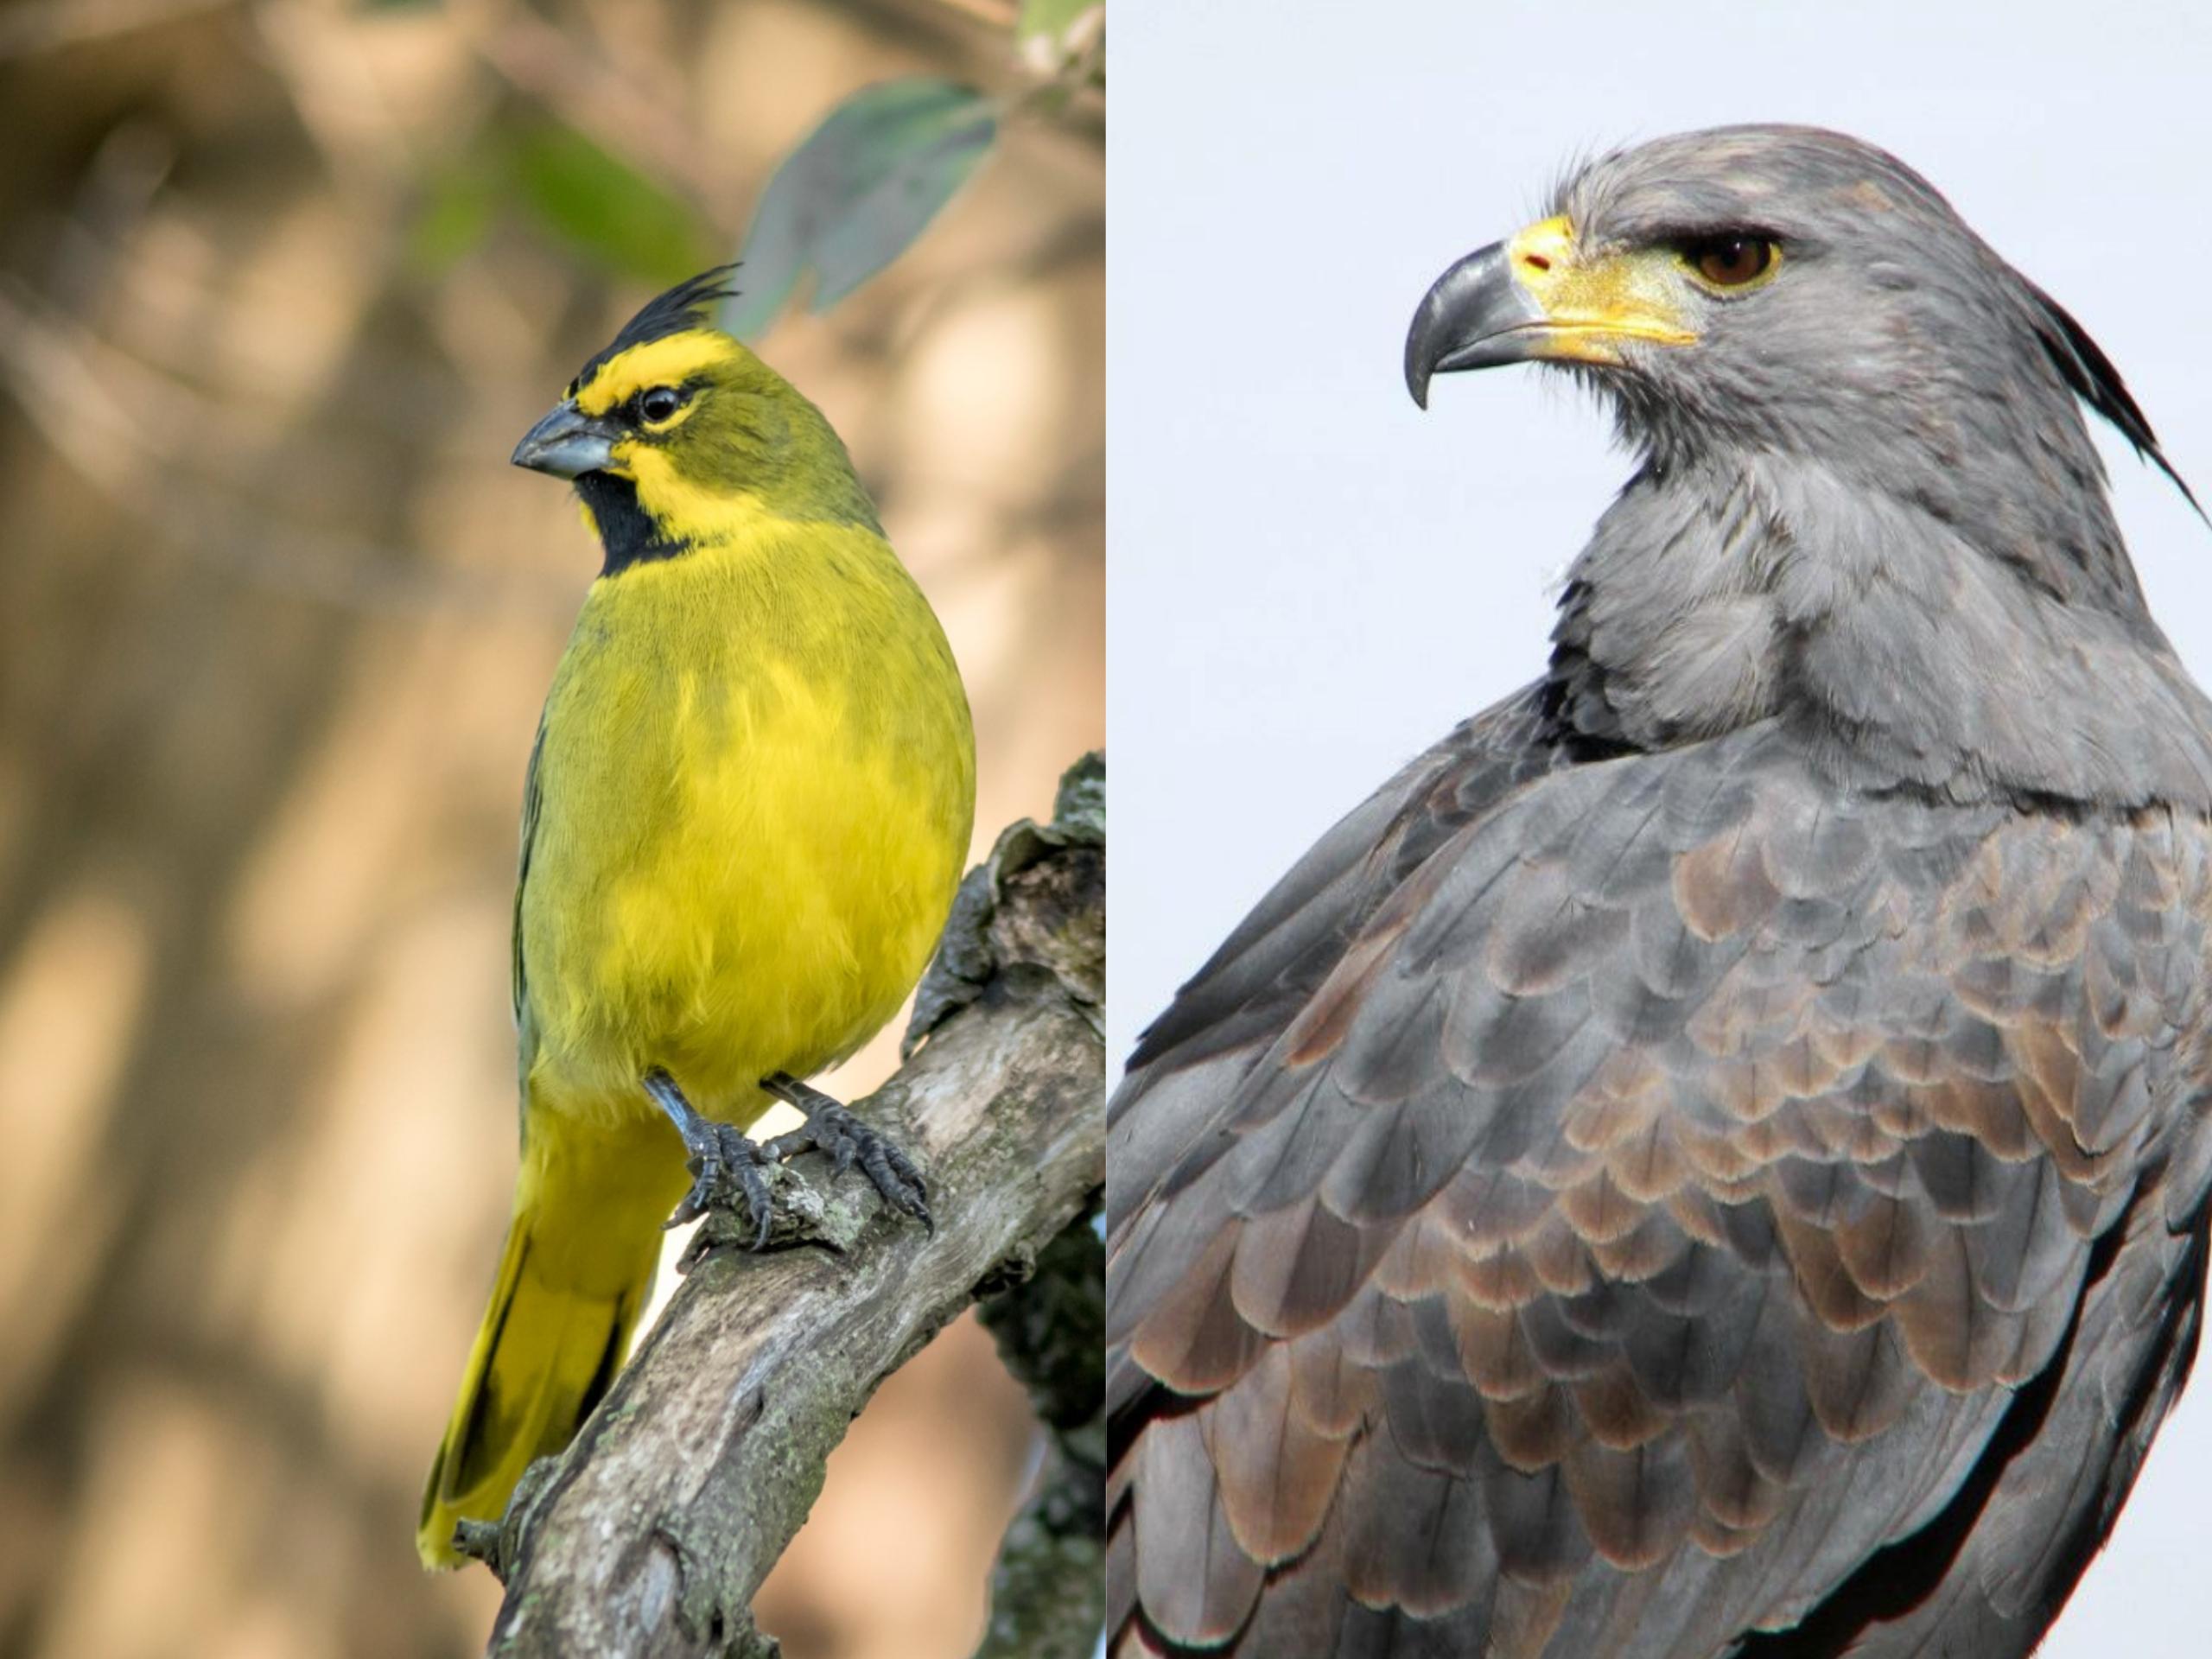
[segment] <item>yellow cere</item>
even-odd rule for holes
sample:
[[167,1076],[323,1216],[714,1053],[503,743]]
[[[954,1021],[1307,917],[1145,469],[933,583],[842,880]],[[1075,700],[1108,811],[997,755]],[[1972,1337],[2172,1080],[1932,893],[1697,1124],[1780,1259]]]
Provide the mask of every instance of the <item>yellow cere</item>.
[[1541,354],[1555,359],[1609,365],[1618,363],[1618,341],[1635,339],[1671,346],[1691,345],[1697,338],[1680,311],[1680,276],[1670,256],[1656,251],[1599,252],[1586,257],[1566,216],[1555,216],[1525,228],[1507,244],[1512,276],[1540,306],[1549,322]]

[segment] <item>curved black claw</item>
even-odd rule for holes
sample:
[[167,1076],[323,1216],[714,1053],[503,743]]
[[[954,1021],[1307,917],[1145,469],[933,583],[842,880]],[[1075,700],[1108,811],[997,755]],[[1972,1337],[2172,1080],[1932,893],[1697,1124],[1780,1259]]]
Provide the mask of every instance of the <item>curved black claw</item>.
[[808,1116],[804,1125],[768,1141],[764,1150],[768,1157],[780,1162],[810,1148],[823,1150],[832,1159],[835,1173],[841,1176],[857,1164],[886,1202],[934,1230],[924,1179],[918,1168],[897,1144],[853,1115],[849,1109],[820,1092],[808,1090],[813,1098],[802,1104]]
[[694,1109],[671,1076],[657,1066],[646,1071],[640,1081],[648,1094],[671,1118],[689,1153],[686,1166],[694,1177],[694,1184],[664,1225],[669,1230],[697,1219],[716,1206],[735,1209],[741,1200],[756,1234],[751,1248],[757,1252],[767,1244],[772,1216],[772,1196],[765,1172],[771,1161],[760,1147],[732,1126],[707,1119]]
[[765,1171],[773,1160],[765,1148],[730,1125],[713,1122],[706,1125],[712,1144],[700,1146],[685,1162],[696,1179],[664,1227],[671,1230],[703,1217],[711,1207],[738,1208],[741,1204],[756,1234],[750,1248],[757,1252],[765,1249],[769,1240],[773,1211],[772,1197]]

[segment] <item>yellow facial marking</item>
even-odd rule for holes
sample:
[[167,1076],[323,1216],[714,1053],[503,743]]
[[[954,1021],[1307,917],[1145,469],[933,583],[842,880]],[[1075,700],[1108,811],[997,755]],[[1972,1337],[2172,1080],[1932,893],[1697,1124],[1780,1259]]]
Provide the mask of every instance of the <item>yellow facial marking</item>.
[[661,525],[696,544],[712,544],[736,540],[759,529],[768,517],[759,495],[753,491],[707,488],[679,474],[669,455],[652,446],[628,440],[614,444],[613,456],[624,474],[634,480],[639,505]]
[[1584,253],[1566,216],[1555,216],[1528,227],[1509,241],[1508,254],[1513,277],[1533,298],[1548,320],[1541,357],[1610,365],[1619,363],[1618,343],[1628,339],[1674,346],[1691,345],[1698,338],[1681,313],[1677,276],[1668,256],[1643,251]]
[[677,386],[696,373],[728,362],[745,349],[728,335],[705,329],[691,329],[650,341],[626,351],[602,365],[575,393],[576,404],[586,415],[601,416],[617,407],[640,391],[660,385]]

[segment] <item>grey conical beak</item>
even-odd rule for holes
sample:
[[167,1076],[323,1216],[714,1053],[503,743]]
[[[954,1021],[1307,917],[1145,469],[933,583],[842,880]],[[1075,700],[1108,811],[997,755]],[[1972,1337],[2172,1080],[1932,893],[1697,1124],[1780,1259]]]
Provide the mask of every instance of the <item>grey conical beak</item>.
[[570,400],[558,405],[535,425],[516,448],[512,457],[512,464],[561,478],[571,480],[583,474],[605,467],[611,459],[611,435]]

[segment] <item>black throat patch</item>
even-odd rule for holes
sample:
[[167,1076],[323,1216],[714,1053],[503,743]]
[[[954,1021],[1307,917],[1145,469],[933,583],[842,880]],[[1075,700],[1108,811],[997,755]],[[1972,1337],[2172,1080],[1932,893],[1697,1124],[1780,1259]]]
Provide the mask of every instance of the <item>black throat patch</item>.
[[605,552],[601,576],[612,576],[635,564],[678,556],[691,548],[689,540],[667,538],[658,523],[639,505],[632,481],[595,470],[581,474],[574,481],[578,493],[597,524]]

